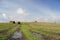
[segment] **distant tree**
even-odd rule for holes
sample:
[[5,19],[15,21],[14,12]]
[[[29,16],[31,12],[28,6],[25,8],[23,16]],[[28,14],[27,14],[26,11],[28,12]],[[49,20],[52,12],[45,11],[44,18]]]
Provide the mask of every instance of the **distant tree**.
[[11,21],[9,22],[15,24],[15,21]]
[[13,21],[13,24],[15,24],[15,21]]
[[13,21],[10,21],[11,24]]
[[36,20],[35,22],[37,22]]

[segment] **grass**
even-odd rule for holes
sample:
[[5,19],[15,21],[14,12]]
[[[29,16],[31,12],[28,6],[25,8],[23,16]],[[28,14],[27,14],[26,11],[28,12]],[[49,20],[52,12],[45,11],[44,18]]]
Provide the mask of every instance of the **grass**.
[[[35,32],[39,33],[48,37],[53,37],[53,39],[54,40],[59,40],[60,38],[60,24],[50,23],[27,23],[29,27],[29,29],[33,31],[34,32]],[[50,38],[51,40],[52,40],[52,38]]]
[[[0,23],[0,29],[1,27],[0,31],[2,32],[0,35],[0,40],[4,40],[10,36],[16,31],[18,27],[17,24],[5,23]],[[23,23],[21,28],[20,28],[23,33],[25,36],[26,40],[44,40],[40,38],[38,38],[32,34],[29,30],[27,25],[24,24],[26,23]]]
[[[25,38],[27,39],[25,40],[44,40],[41,38],[39,38],[33,35],[31,32],[32,31],[37,33],[41,33],[40,34],[45,36],[49,38],[51,40],[59,40],[60,38],[60,24],[52,23],[40,22],[28,22],[30,23],[25,22],[27,23],[22,23],[21,27],[20,28],[23,33]],[[17,29],[18,28],[17,24],[7,23],[0,23],[0,40],[4,40],[8,37],[12,35]],[[31,30],[31,31],[30,31],[30,30]]]
[[0,40],[4,40],[9,36],[14,33],[17,28],[17,26],[16,28],[17,24],[13,25],[15,24],[7,23],[0,23]]
[[28,40],[44,40],[40,38],[38,38],[33,35],[32,34],[29,30],[27,25],[23,24],[22,23],[22,28],[21,29],[24,34]]

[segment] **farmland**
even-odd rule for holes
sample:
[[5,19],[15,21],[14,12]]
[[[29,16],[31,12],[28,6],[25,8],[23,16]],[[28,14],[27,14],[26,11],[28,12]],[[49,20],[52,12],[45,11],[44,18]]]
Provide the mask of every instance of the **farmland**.
[[0,23],[0,40],[4,40],[9,36],[14,33],[14,32],[17,28],[17,23],[16,25],[9,23]]
[[45,37],[42,37],[46,40],[60,40],[60,24],[50,23],[43,23],[45,22],[36,23],[32,22],[34,23],[30,22],[32,23],[27,23],[30,30],[37,33],[41,34]]
[[[21,30],[23,33],[25,40],[60,40],[60,24],[52,23],[40,22],[24,22],[26,23],[22,23],[20,28],[19,26],[17,25],[19,24],[6,23],[0,23],[0,40],[4,40],[10,36],[19,28],[21,29]],[[40,38],[32,34],[34,32],[42,35],[42,38]]]

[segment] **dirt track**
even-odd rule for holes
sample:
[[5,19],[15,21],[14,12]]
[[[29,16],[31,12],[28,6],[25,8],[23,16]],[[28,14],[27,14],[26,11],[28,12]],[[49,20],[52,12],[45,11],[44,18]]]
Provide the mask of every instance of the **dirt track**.
[[[20,28],[21,26],[22,25],[17,25],[19,26],[15,33],[13,34],[9,37],[8,36],[6,40],[26,40],[26,39],[23,33]],[[20,37],[20,38],[19,39],[19,37]]]

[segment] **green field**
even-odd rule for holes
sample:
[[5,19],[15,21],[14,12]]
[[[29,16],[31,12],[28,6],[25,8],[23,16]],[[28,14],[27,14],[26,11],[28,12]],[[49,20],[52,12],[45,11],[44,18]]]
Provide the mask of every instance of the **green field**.
[[[25,39],[26,40],[60,40],[60,24],[52,23],[48,23],[44,22],[46,23],[42,22],[25,22],[27,23],[22,23],[20,28],[24,35]],[[6,23],[0,23],[0,40],[4,40],[8,37],[12,35],[17,29],[18,28],[18,24]],[[31,33],[34,32],[41,34],[42,36],[43,34],[43,38],[36,37],[36,36]]]
[[15,32],[18,27],[17,28],[17,24],[7,23],[0,23],[0,40],[4,40]]

